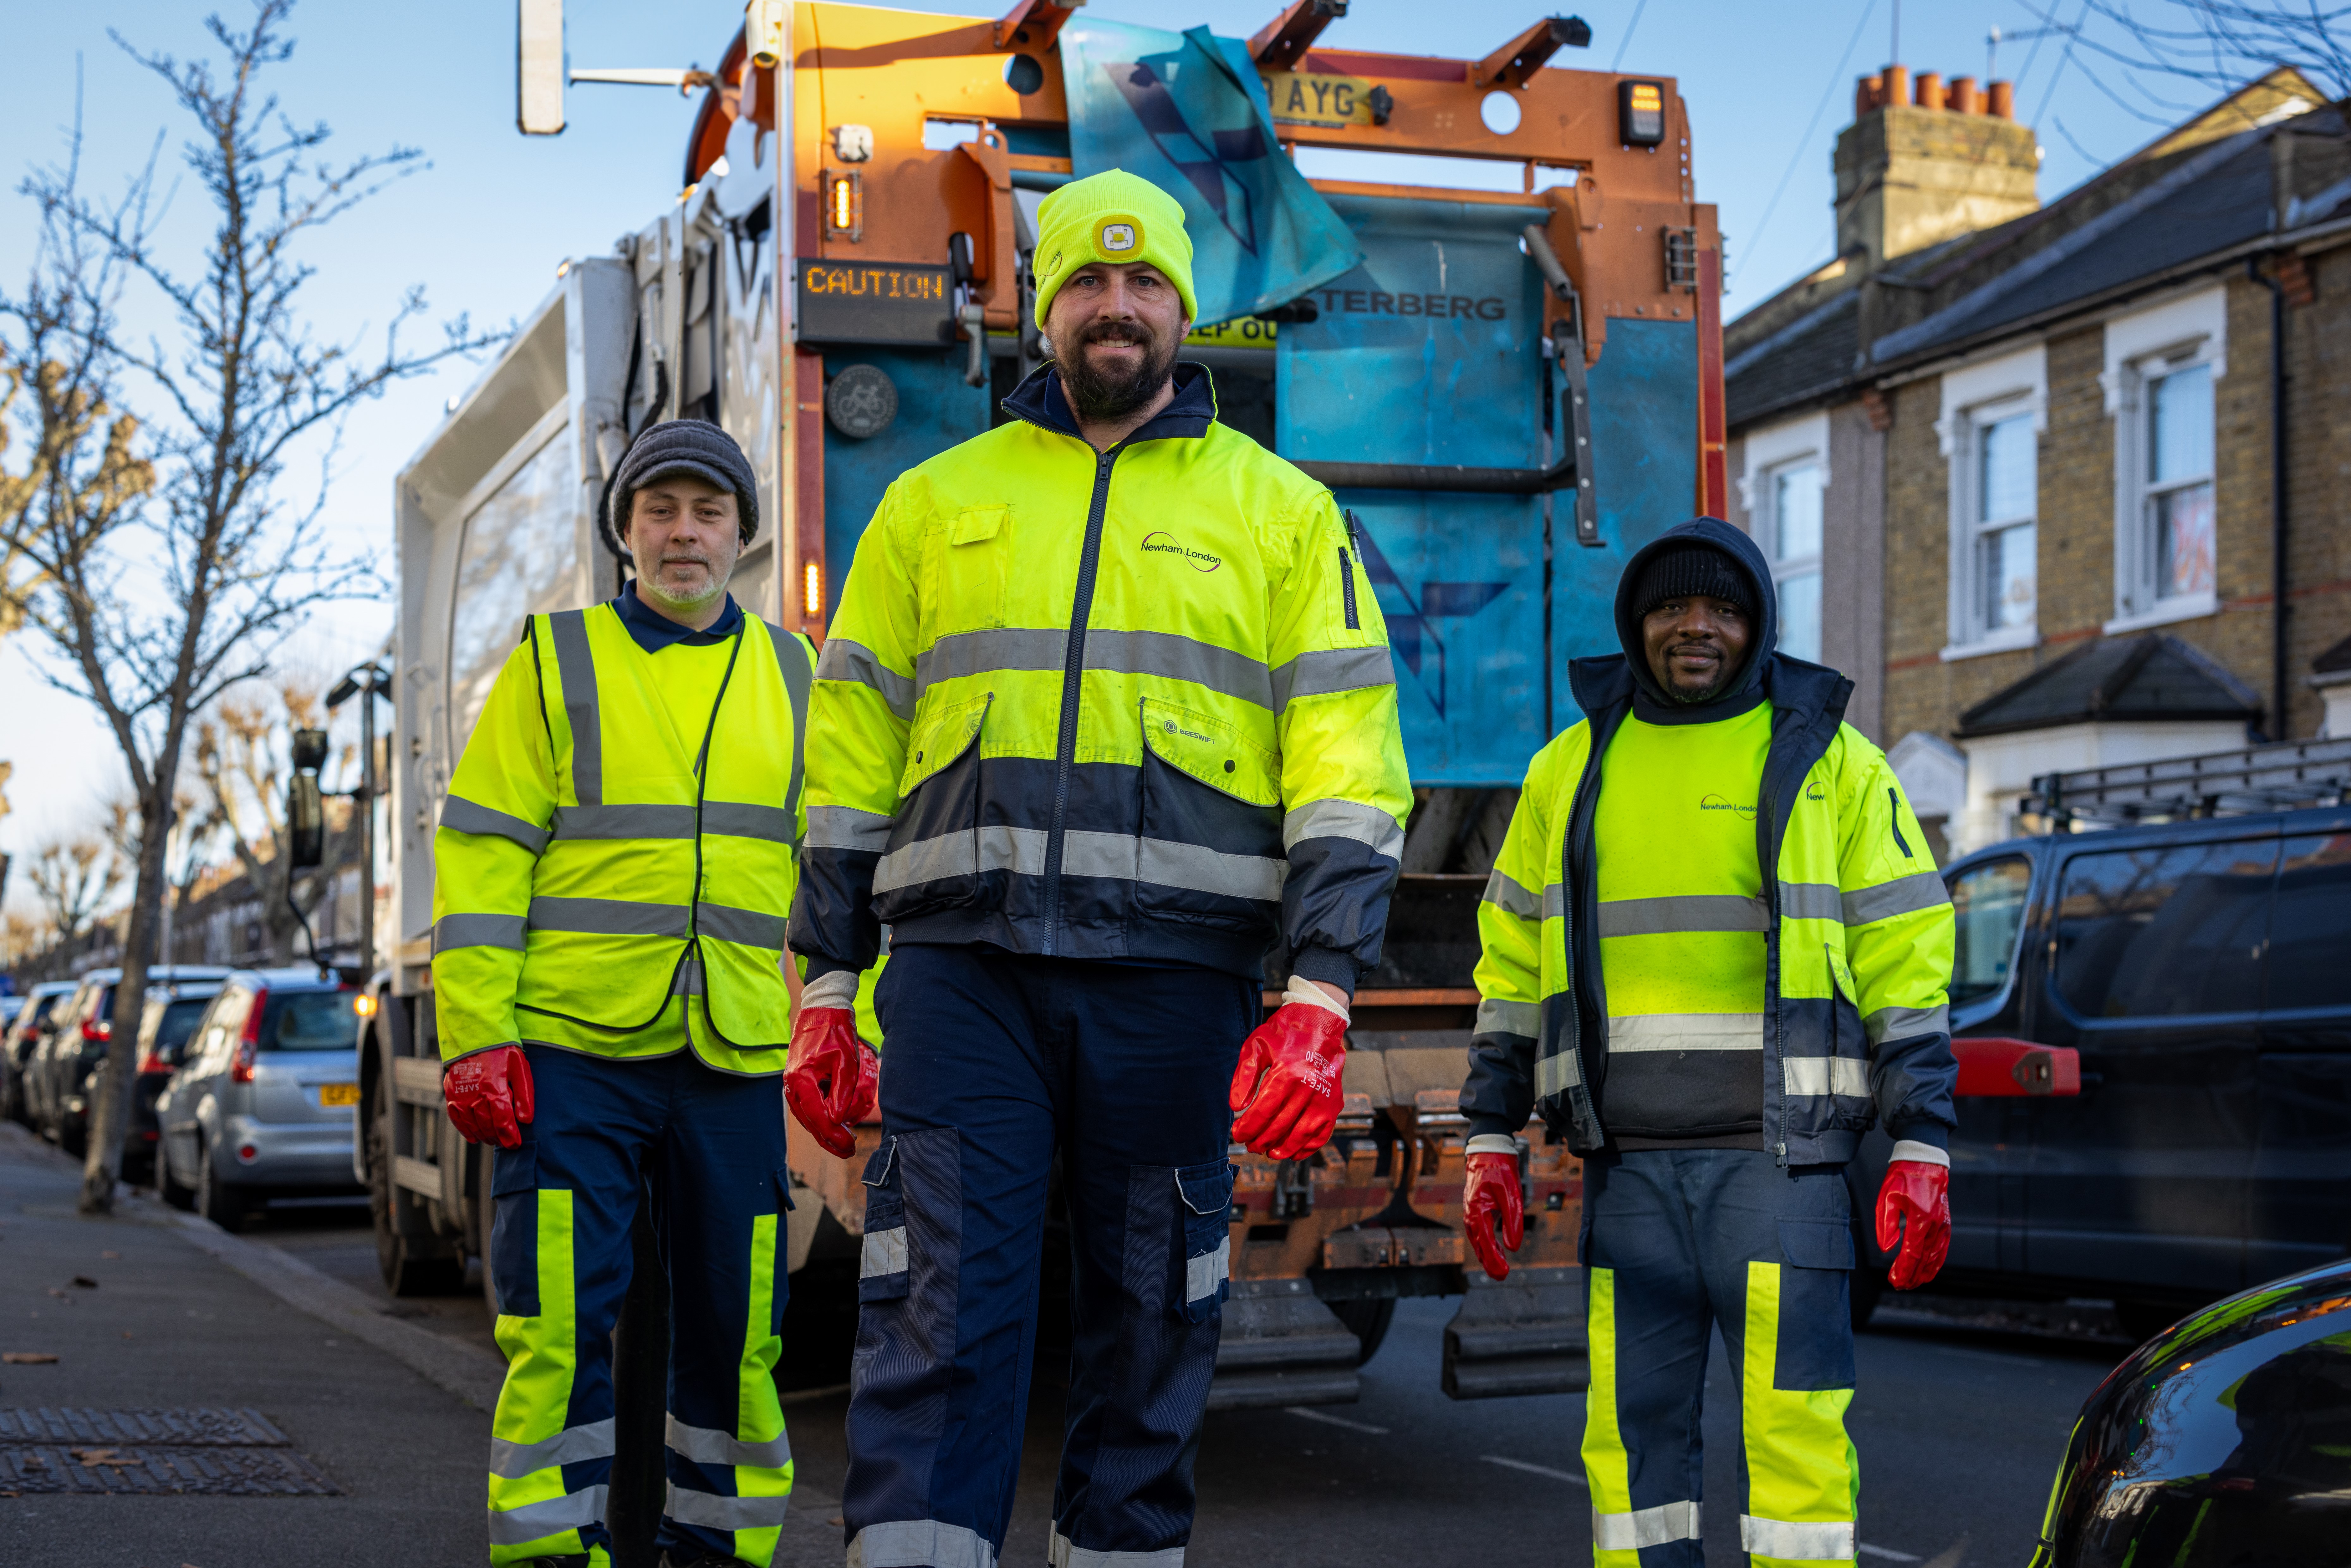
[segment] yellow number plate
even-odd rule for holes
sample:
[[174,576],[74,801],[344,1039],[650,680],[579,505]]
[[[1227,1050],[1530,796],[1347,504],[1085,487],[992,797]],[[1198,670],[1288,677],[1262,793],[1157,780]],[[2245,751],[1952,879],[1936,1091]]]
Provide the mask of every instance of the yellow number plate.
[[319,1085],[319,1102],[322,1107],[329,1108],[357,1105],[360,1102],[359,1086],[355,1083],[329,1083]]
[[1371,81],[1340,76],[1302,73],[1284,73],[1260,76],[1268,92],[1273,120],[1277,122],[1332,127],[1373,124],[1369,97],[1374,85]]

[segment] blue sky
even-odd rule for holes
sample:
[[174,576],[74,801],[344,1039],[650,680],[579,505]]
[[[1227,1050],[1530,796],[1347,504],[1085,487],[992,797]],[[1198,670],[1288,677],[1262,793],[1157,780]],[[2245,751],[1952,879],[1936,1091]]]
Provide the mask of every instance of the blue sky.
[[[407,0],[396,6],[307,0],[291,20],[299,47],[273,86],[297,121],[327,120],[341,154],[416,146],[431,165],[324,233],[307,253],[320,273],[309,292],[309,315],[321,336],[347,339],[380,328],[405,287],[423,284],[436,313],[498,324],[529,312],[567,256],[602,254],[675,196],[693,103],[662,89],[573,86],[563,136],[528,140],[514,131],[514,9],[507,0]],[[1853,78],[1890,57],[1892,0],[1819,0],[1801,7],[1741,0],[1593,0],[1570,7],[1592,25],[1593,47],[1565,63],[1675,75],[1691,105],[1699,197],[1720,206],[1734,317],[1830,255],[1831,146],[1850,116]],[[24,170],[58,158],[83,84],[86,179],[102,194],[147,156],[161,131],[168,172],[185,131],[161,85],[108,38],[110,27],[145,51],[203,53],[202,8],[181,0],[82,0],[82,4],[12,6],[0,152],[0,283],[21,280],[30,251],[32,205],[12,189]],[[39,686],[28,638],[0,646],[0,758],[16,763],[0,849],[18,852],[95,821],[97,800],[120,776],[111,744],[84,704]],[[476,368],[460,362],[398,387],[351,417],[329,478],[321,529],[344,550],[388,557],[392,476]],[[716,65],[742,16],[731,0],[570,0],[568,43],[574,66]],[[2074,68],[2058,72],[2064,39],[2041,42],[2019,92],[2019,115],[2042,130],[2044,200],[2137,146],[2151,132]],[[1473,57],[1497,47],[1541,15],[1535,8],[1460,0],[1439,7],[1360,0],[1325,37],[1333,45]],[[1911,3],[1901,13],[1900,57],[1915,69],[1984,77],[1987,31],[2039,26],[2023,1]],[[391,622],[388,604],[358,602],[324,614],[287,649],[285,663],[331,678],[381,640]],[[1201,26],[1244,37],[1275,14],[1275,1],[1093,0],[1092,15],[1163,26]],[[197,192],[182,189],[171,222],[192,248],[205,218]],[[1998,74],[2015,77],[2036,45],[2003,44]],[[1005,6],[949,2],[911,8],[982,16]],[[319,481],[319,453],[289,476],[289,493]],[[8,890],[12,906],[28,898],[20,875]]]

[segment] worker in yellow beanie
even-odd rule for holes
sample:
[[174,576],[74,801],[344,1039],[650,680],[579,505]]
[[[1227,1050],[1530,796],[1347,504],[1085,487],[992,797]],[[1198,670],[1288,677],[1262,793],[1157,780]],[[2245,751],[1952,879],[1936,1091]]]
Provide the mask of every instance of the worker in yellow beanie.
[[[1040,210],[1038,319],[1053,358],[1003,402],[1009,422],[928,460],[893,482],[862,537],[828,634],[811,695],[805,863],[788,939],[809,966],[788,1073],[793,1111],[820,1140],[846,1145],[818,1079],[857,1057],[851,998],[889,929],[891,959],[877,986],[883,1145],[867,1164],[859,1334],[842,1506],[852,1564],[987,1565],[1000,1561],[1019,1469],[1048,1186],[1058,1150],[1071,1253],[1071,1368],[1049,1560],[1070,1568],[1181,1564],[1193,1520],[1193,1469],[1228,1293],[1233,1140],[1275,1159],[1304,1159],[1326,1143],[1341,1108],[1348,1002],[1361,969],[1376,963],[1411,800],[1382,613],[1329,489],[1216,417],[1209,371],[1176,359],[1195,309],[1188,244],[1178,204],[1134,175],[1113,171],[1063,186]],[[1270,956],[1283,1003],[1259,1022]]]

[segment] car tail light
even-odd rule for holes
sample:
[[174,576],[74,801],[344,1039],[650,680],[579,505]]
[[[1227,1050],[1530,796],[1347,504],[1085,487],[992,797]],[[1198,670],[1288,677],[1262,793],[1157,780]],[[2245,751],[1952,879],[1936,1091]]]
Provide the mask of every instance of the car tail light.
[[257,1157],[258,1152],[257,1146],[251,1144],[246,1144],[240,1146],[237,1151],[237,1156],[241,1162],[249,1163]]
[[105,1043],[110,1040],[111,1027],[110,1020],[103,1019],[84,1020],[80,1027],[81,1036],[85,1043]]
[[255,1063],[268,993],[266,988],[256,992],[251,998],[238,1049],[231,1071],[232,1081],[238,1083],[252,1083],[255,1078]]
[[158,1074],[168,1074],[174,1071],[172,1064],[163,1059],[157,1049],[151,1047],[141,1059],[138,1069],[141,1075]]

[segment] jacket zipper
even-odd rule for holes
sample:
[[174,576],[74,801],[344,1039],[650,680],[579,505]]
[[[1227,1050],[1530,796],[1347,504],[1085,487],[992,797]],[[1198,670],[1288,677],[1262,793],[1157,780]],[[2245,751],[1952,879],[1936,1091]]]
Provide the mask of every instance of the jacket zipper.
[[1045,857],[1046,912],[1043,955],[1056,955],[1061,914],[1061,878],[1067,810],[1077,736],[1086,631],[1095,583],[1111,474],[1121,445],[1098,455],[1067,643],[1056,764],[1055,789]]
[[1350,553],[1344,546],[1338,550],[1343,597],[1345,627],[1350,630],[1361,630]]

